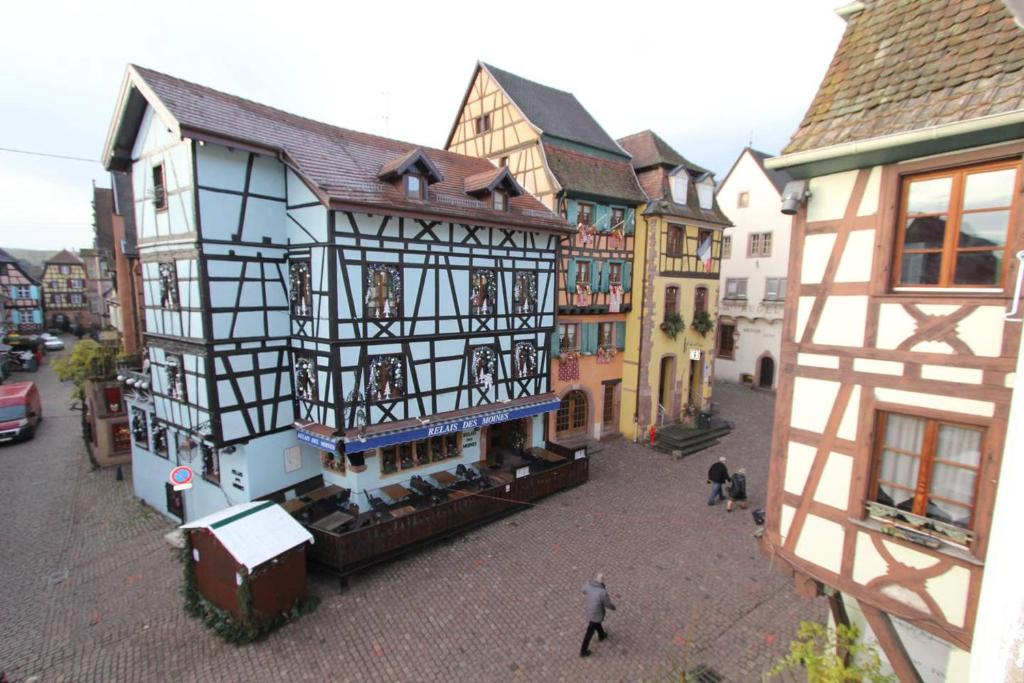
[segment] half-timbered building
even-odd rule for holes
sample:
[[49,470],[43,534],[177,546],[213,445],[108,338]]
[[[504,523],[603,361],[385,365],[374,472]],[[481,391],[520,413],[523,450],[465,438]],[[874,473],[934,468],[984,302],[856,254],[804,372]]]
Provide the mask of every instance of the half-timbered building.
[[835,622],[857,623],[901,681],[997,680],[968,677],[980,588],[991,564],[1010,560],[991,548],[995,496],[1007,483],[1000,479],[1004,448],[1022,325],[1005,317],[1014,308],[1020,264],[1014,257],[1024,245],[1022,178],[1024,103],[1024,34],[1003,2],[875,2],[854,2],[840,10],[847,29],[813,103],[781,156],[766,162],[768,168],[784,169],[796,179],[783,190],[783,211],[795,213],[764,541],[768,552],[809,594],[827,594]]
[[557,293],[559,314],[558,334],[552,338],[550,371],[555,392],[561,400],[560,409],[549,418],[549,432],[562,443],[574,443],[581,438],[600,438],[618,434],[627,314],[633,307],[633,261],[636,206],[645,200],[629,162],[629,154],[608,135],[572,94],[545,86],[480,62],[476,67],[445,147],[449,150],[490,160],[495,167],[508,169],[517,182],[577,228],[576,233],[562,237]]
[[24,333],[33,333],[41,331],[43,326],[43,314],[41,284],[31,276],[20,262],[4,250],[0,248],[0,290],[6,295],[3,305],[3,320],[0,320],[0,327],[6,327],[8,331]]
[[92,321],[87,293],[87,279],[85,266],[81,259],[67,250],[62,250],[45,262],[42,277],[42,288],[47,324],[51,327],[66,329],[73,325],[88,327]]
[[648,200],[640,209],[633,288],[641,302],[628,316],[623,393],[624,406],[620,416],[621,432],[631,438],[648,430],[651,425],[665,426],[710,407],[714,357],[714,325],[718,301],[723,229],[731,224],[716,204],[713,174],[683,157],[655,133],[646,131],[620,139],[618,143],[632,155],[632,164]]
[[[507,169],[482,160],[330,126],[132,65],[127,72],[107,144],[106,165],[132,174],[138,249],[143,267],[148,374],[133,378],[144,387],[132,405],[136,493],[158,508],[190,520],[231,503],[269,497],[300,507],[310,490],[339,492],[364,511],[403,501],[411,481],[447,473],[544,445],[543,414],[558,407],[546,373],[555,321],[557,248],[569,225],[526,192]],[[203,476],[183,495],[164,488],[168,472],[176,463],[190,463]]]

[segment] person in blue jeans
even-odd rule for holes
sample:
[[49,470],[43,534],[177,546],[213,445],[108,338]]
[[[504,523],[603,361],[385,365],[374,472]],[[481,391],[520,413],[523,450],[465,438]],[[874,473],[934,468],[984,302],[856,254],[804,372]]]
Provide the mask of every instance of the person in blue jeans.
[[723,488],[726,483],[731,479],[725,464],[726,460],[725,456],[722,456],[710,467],[708,472],[707,481],[712,487],[710,496],[707,502],[709,506],[715,505],[718,501],[726,499]]

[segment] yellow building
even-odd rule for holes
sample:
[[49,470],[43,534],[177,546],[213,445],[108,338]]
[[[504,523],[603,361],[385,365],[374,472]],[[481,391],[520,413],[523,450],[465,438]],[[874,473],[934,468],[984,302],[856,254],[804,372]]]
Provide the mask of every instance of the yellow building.
[[620,431],[628,438],[645,435],[651,425],[669,425],[708,408],[711,402],[719,279],[723,229],[732,225],[716,204],[712,173],[688,161],[650,130],[618,140],[619,144],[631,154],[633,168],[649,201],[637,209],[633,286],[635,305],[627,316],[620,422]]

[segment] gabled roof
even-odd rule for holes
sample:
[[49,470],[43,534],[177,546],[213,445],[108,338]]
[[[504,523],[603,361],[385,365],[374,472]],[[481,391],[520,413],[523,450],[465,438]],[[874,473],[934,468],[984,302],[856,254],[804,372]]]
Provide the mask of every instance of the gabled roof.
[[443,180],[443,176],[421,146],[417,146],[383,165],[378,175],[381,180],[391,181],[403,175],[415,166],[426,178],[429,185]]
[[256,501],[235,505],[184,525],[182,529],[208,529],[237,562],[251,571],[258,566],[304,543],[313,541],[312,535],[280,506],[272,501]]
[[774,157],[764,152],[749,147],[745,147],[738,156],[720,184],[719,188],[724,186],[740,161],[747,152],[758,165],[766,177],[781,195],[786,183],[790,182],[793,178],[786,170],[766,168],[765,161]]
[[847,15],[847,27],[827,72],[797,131],[783,151],[784,155],[1021,110],[1024,105],[1024,33],[1001,0],[973,0],[969,2],[864,0],[864,10]]
[[582,105],[573,94],[534,82],[481,62],[477,67],[486,69],[526,118],[545,134],[625,157],[628,156]]
[[79,258],[67,250],[62,250],[47,260],[45,264],[57,264],[80,265],[84,265],[80,258]]
[[617,141],[632,157],[632,167],[638,171],[651,167],[661,165],[672,167],[684,166],[689,170],[700,173],[708,170],[689,161],[675,150],[666,142],[651,130],[647,130],[621,138]]
[[640,187],[630,162],[624,159],[620,161],[586,154],[548,143],[544,145],[544,151],[547,158],[549,168],[561,186],[570,192],[617,200],[630,204],[642,203],[647,199]]
[[465,179],[465,190],[467,194],[476,195],[487,193],[493,193],[497,188],[502,187],[512,196],[518,196],[526,192],[516,180],[507,167],[500,167],[470,176]]
[[464,191],[464,178],[494,168],[489,161],[435,149],[423,148],[443,178],[431,186],[427,201],[412,200],[392,184],[378,179],[382,166],[416,149],[416,145],[329,125],[134,65],[128,67],[118,106],[106,142],[103,160],[108,169],[125,170],[130,163],[130,152],[147,104],[174,134],[277,156],[300,176],[323,203],[330,205],[403,211],[432,217],[476,220],[533,229],[571,231],[569,224],[528,193],[510,200],[511,211],[497,211],[485,203],[469,198]]

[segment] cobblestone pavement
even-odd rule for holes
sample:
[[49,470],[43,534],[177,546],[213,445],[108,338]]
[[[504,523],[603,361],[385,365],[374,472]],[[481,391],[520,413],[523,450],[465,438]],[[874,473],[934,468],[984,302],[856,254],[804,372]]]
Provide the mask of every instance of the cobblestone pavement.
[[[80,441],[77,415],[67,408],[68,387],[57,382],[48,366],[34,376],[45,396],[45,420],[34,441],[0,448],[4,474],[0,481],[0,667],[12,681],[582,681],[665,681],[684,668],[706,663],[734,683],[754,682],[783,653],[801,618],[825,619],[825,602],[802,600],[756,551],[750,512],[706,506],[705,471],[717,456],[727,454],[730,467],[747,466],[753,508],[763,504],[773,396],[725,384],[716,388],[723,415],[737,422],[737,429],[717,447],[680,461],[627,442],[614,442],[591,460],[591,481],[508,518],[354,578],[349,588],[339,594],[333,582],[317,576],[311,588],[324,599],[318,610],[258,644],[239,648],[227,645],[184,614],[178,589],[181,571],[162,537],[173,525],[133,500],[129,481],[116,482],[114,471],[91,470]],[[592,645],[593,656],[584,660],[577,655],[585,624],[580,585],[600,570],[619,609],[606,619],[610,640]]]

